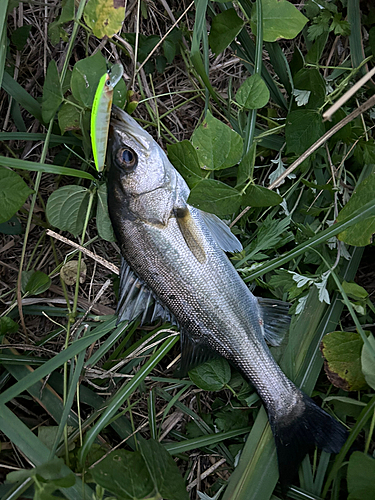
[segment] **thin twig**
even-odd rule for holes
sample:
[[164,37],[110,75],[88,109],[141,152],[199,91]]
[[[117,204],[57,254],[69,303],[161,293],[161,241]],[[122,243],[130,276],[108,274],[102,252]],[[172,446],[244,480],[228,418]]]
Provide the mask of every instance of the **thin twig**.
[[330,120],[333,114],[348,100],[369,80],[370,80],[373,75],[375,75],[375,66],[372,70],[365,75],[356,83],[334,104],[326,111],[323,114],[323,121]]
[[120,272],[118,267],[105,259],[95,254],[89,250],[82,246],[68,239],[49,229],[47,229],[46,234],[62,242],[75,248],[94,260],[114,273],[118,275]]

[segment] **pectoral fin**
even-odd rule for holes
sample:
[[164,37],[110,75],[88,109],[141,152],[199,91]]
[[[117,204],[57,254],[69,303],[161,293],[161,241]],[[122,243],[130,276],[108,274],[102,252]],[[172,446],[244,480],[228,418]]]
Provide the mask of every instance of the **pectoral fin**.
[[231,231],[229,227],[218,217],[216,215],[199,210],[201,216],[203,220],[210,232],[212,236],[220,247],[220,248],[226,252],[239,252],[243,250],[241,243]]
[[184,239],[189,248],[195,257],[202,265],[206,260],[206,253],[205,253],[203,240],[198,228],[187,206],[182,208],[176,208],[174,212],[179,228]]

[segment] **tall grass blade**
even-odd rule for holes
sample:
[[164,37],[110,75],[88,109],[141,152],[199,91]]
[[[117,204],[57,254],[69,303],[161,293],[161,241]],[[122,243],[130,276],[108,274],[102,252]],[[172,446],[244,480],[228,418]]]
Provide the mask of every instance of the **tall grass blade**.
[[[352,63],[352,68],[358,68],[365,57],[362,44],[361,16],[360,4],[358,0],[348,0],[347,9],[347,19],[350,24],[351,32],[349,36],[350,52]],[[366,68],[362,66],[359,72],[363,75],[367,74],[366,73]]]
[[41,163],[38,163],[19,159],[0,156],[0,166],[4,166],[23,170],[50,173],[58,175],[63,175],[87,179],[92,180],[96,179],[89,173],[81,170],[65,167]]
[[42,118],[41,107],[39,103],[17,82],[6,72],[4,72],[2,82],[2,86],[5,91],[17,102],[32,115],[38,120],[42,123],[44,123]]
[[168,443],[164,445],[167,451],[172,455],[176,455],[194,449],[213,445],[225,440],[233,438],[249,432],[251,428],[247,427],[225,432],[219,432],[214,434],[210,434],[192,439],[185,440],[180,442],[172,443]]
[[112,319],[94,329],[91,334],[77,340],[66,349],[58,354],[36,370],[3,392],[0,396],[0,404],[4,404],[16,397],[22,392],[30,387],[58,368],[70,359],[77,355],[97,340],[114,328],[117,318]]
[[173,336],[165,341],[162,345],[150,358],[145,364],[131,380],[123,385],[108,404],[107,408],[89,432],[87,433],[85,441],[80,452],[80,457],[81,463],[84,463],[86,457],[92,445],[100,431],[109,423],[110,419],[114,416],[118,409],[126,400],[138,387],[145,378],[169,351],[179,339],[179,336]]
[[[0,132],[0,141],[10,141],[14,140],[31,141],[45,141],[47,135],[43,133],[16,132]],[[51,134],[50,139],[50,143],[55,144],[67,144],[81,146],[82,142],[79,138],[68,135],[61,136],[55,134]]]
[[8,0],[3,0],[0,4],[0,85],[2,83],[5,64],[7,48],[6,40],[7,30],[6,28],[7,26],[6,20],[7,16],[8,4]]
[[[245,282],[251,281],[260,276],[280,267],[291,260],[301,255],[311,248],[323,243],[329,239],[360,221],[372,216],[375,215],[375,200],[372,200],[351,214],[351,216],[340,222],[334,224],[330,227],[320,232],[316,235],[312,237],[307,241],[297,246],[293,250],[262,265],[245,278]],[[238,268],[245,263],[247,259],[245,258],[235,266]]]
[[[50,451],[24,423],[19,419],[4,405],[0,405],[0,429],[9,439],[35,466],[41,465],[49,460]],[[64,495],[70,500],[83,500],[89,498],[93,498],[94,493],[89,486],[78,480],[74,486],[62,489]],[[67,466],[63,466],[63,472],[67,473],[72,472]]]

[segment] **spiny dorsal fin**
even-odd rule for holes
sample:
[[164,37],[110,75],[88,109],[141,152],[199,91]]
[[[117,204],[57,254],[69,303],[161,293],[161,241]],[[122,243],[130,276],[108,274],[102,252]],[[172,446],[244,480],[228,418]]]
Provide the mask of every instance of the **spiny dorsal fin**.
[[291,318],[288,312],[291,304],[274,299],[258,298],[258,302],[261,315],[263,322],[264,335],[267,342],[273,346],[279,346],[289,328]]
[[175,216],[181,232],[189,248],[198,261],[202,264],[206,261],[206,254],[204,249],[204,245],[202,237],[194,220],[187,206],[182,208],[177,208],[173,211]]
[[209,213],[196,209],[200,214],[203,220],[206,225],[212,236],[223,251],[228,252],[240,252],[243,248],[241,243],[231,231],[229,227],[218,217],[214,214]]

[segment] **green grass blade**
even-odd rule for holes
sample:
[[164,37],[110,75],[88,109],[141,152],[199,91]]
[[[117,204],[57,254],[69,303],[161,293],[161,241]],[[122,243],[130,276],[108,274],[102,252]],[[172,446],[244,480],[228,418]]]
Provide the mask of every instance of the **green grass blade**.
[[38,163],[19,159],[0,156],[0,165],[4,166],[23,170],[50,173],[58,175],[63,175],[87,179],[92,180],[96,179],[89,173],[81,170],[65,167],[41,163]]
[[[351,214],[351,216],[340,222],[334,224],[330,227],[322,231],[302,244],[298,245],[293,250],[262,265],[244,279],[245,283],[251,281],[260,276],[280,267],[291,260],[303,254],[309,249],[314,247],[322,243],[360,221],[372,216],[375,215],[375,200],[372,200]],[[235,266],[238,268],[245,263],[247,259],[245,258]]]
[[86,457],[92,445],[100,431],[109,423],[110,419],[114,416],[118,409],[126,400],[138,387],[145,378],[159,362],[169,351],[179,339],[179,336],[174,336],[167,339],[157,351],[150,358],[131,380],[124,384],[122,388],[118,391],[108,404],[107,408],[89,432],[87,433],[85,441],[80,451],[80,457],[81,463],[84,463]]
[[44,123],[42,118],[41,107],[39,103],[18,83],[5,71],[3,75],[2,85],[3,89],[17,102],[32,115],[38,120],[42,123]]
[[152,439],[157,439],[158,437],[157,427],[156,416],[156,396],[154,387],[150,392],[149,394],[148,403],[148,412],[149,422],[150,434]]
[[[0,429],[9,439],[35,466],[41,465],[49,460],[49,450],[25,424],[19,419],[4,405],[0,405]],[[94,493],[89,486],[78,480],[74,486],[62,489],[64,495],[71,500],[83,500],[89,498],[93,498]],[[63,466],[63,471],[67,473],[72,472],[67,466]]]
[[[133,432],[132,426],[128,418],[124,416],[122,413],[114,416],[116,417],[111,421],[110,425],[122,440],[127,439],[127,443],[132,449],[136,449],[134,437],[129,437]],[[80,402],[86,404],[97,411],[101,411],[106,405],[106,401],[100,396],[84,385],[80,385]],[[61,374],[54,372],[49,379],[49,383],[59,394],[63,394],[63,378]],[[143,439],[141,435],[137,434],[137,441]]]
[[111,334],[100,346],[86,362],[84,366],[95,366],[98,362],[113,346],[117,342],[118,342],[123,335],[125,331],[129,326],[128,322],[121,322],[120,324]]
[[[0,141],[10,141],[14,140],[31,141],[45,141],[47,135],[43,133],[14,132],[0,132]],[[50,139],[50,144],[67,144],[81,146],[82,142],[79,138],[67,135],[63,136],[51,134]]]
[[375,408],[375,397],[374,395],[366,406],[362,411],[356,423],[351,430],[349,437],[338,455],[332,468],[327,479],[322,495],[323,498],[325,498],[328,492],[330,486],[338,471],[342,466],[346,455],[349,451],[351,447],[354,443],[359,434],[362,430],[367,421],[373,416]]
[[90,335],[77,340],[66,349],[58,354],[36,370],[33,373],[22,379],[11,387],[3,392],[0,396],[0,404],[4,404],[16,397],[22,392],[30,387],[58,368],[70,359],[77,355],[97,340],[114,328],[117,317],[112,320],[108,321],[94,329]]
[[293,87],[293,80],[287,59],[278,42],[265,42],[264,44],[270,58],[270,62],[272,66],[279,78],[281,83],[284,87],[290,97],[292,95]]
[[69,416],[75,396],[77,391],[77,387],[82,371],[85,356],[86,352],[84,350],[79,353],[76,361],[74,371],[70,381],[70,385],[64,406],[64,409],[59,422],[58,430],[56,434],[54,443],[50,453],[50,459],[52,459],[55,454],[66,425],[67,425]]
[[[358,68],[365,57],[363,51],[362,40],[361,15],[360,4],[358,0],[348,0],[347,9],[347,19],[350,24],[351,32],[349,36],[350,53],[351,57],[352,63],[353,68]],[[367,68],[363,67],[359,70],[362,75],[366,75],[366,69]]]
[[[34,400],[40,404],[57,423],[60,422],[64,409],[64,405],[62,400],[56,393],[49,384],[45,384],[39,381],[32,385],[27,390]],[[16,380],[20,380],[31,375],[29,374],[33,372],[28,367],[5,364],[4,367]],[[73,412],[70,412],[68,423],[69,426],[78,427],[78,420],[76,416]]]
[[0,83],[2,82],[4,71],[6,57],[7,47],[6,39],[7,31],[6,26],[7,28],[7,21],[6,23],[7,16],[8,4],[8,0],[3,0],[0,4]]
[[175,455],[198,448],[203,447],[210,446],[221,442],[227,439],[231,439],[235,437],[239,436],[243,434],[249,433],[250,429],[251,428],[248,427],[225,432],[221,432],[198,437],[196,438],[174,443],[168,443],[164,445],[166,449],[171,455]]

